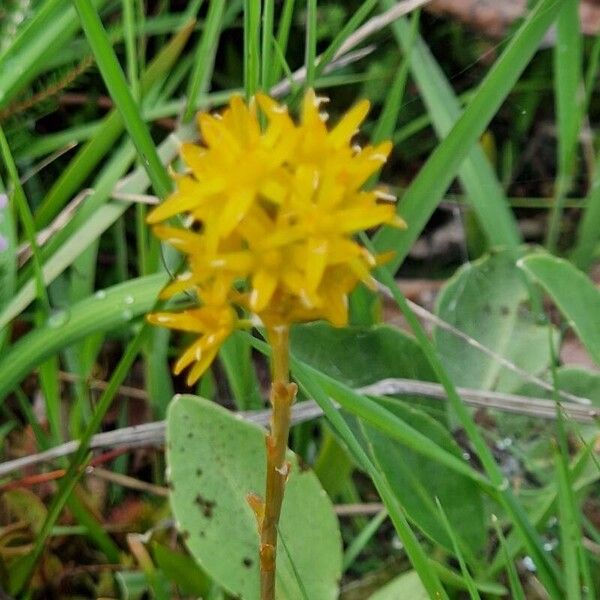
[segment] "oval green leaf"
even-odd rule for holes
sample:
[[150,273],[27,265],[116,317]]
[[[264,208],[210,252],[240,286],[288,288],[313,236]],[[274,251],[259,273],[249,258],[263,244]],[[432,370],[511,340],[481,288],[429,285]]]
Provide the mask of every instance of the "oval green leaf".
[[[169,408],[167,420],[167,459],[171,489],[171,506],[179,528],[190,551],[204,570],[227,591],[244,600],[259,600],[258,536],[256,519],[246,500],[248,493],[263,493],[266,461],[264,430],[238,419],[230,412],[207,400],[192,396],[176,396]],[[332,600],[337,597],[342,561],[340,532],[332,505],[313,473],[300,470],[295,456],[290,452],[292,468],[287,485],[281,518],[277,562],[277,580],[278,598]]]
[[600,365],[600,292],[588,277],[569,262],[547,254],[537,254],[523,258],[519,262],[519,266],[541,284],[563,314],[589,352],[596,363]]
[[[526,307],[529,297],[528,291],[523,277],[516,266],[514,258],[509,252],[503,252],[467,264],[456,273],[444,287],[438,298],[436,311],[439,317],[505,359],[509,360],[528,373],[540,374],[550,366],[550,354],[547,327],[539,325]],[[497,360],[448,331],[436,327],[434,334],[437,349],[455,385],[476,389],[514,392],[523,385],[522,377],[506,368]]]

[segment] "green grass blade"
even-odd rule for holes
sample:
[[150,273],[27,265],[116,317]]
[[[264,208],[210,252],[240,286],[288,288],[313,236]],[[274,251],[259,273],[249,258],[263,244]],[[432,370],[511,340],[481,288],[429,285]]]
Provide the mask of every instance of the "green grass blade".
[[188,83],[186,107],[184,113],[183,121],[189,121],[193,116],[198,103],[200,93],[205,90],[212,74],[219,35],[222,27],[223,17],[226,3],[219,0],[211,0],[200,42],[197,47],[194,63],[194,67]]
[[272,58],[272,54],[274,37],[274,21],[275,5],[274,0],[264,0],[262,20],[262,35],[261,58],[261,89],[268,91],[275,82],[273,75],[274,71],[274,62]]
[[[295,0],[285,0],[279,18],[279,25],[275,44],[275,48],[279,51],[282,57],[285,57],[287,50],[294,9]],[[272,82],[275,82],[280,78],[283,66],[286,61],[273,61]]]
[[417,452],[442,464],[477,483],[484,489],[490,489],[491,485],[489,480],[471,467],[468,463],[440,447],[424,435],[375,402],[358,393],[336,380],[322,373],[310,366],[304,364],[303,369],[337,402],[346,410],[393,439]]
[[155,192],[160,198],[168,195],[171,189],[171,181],[158,156],[155,146],[128,87],[127,83],[112,46],[100,19],[90,0],[72,0],[80,16],[81,23],[107,88],[117,108],[121,114],[124,124],[136,147],[142,164],[146,169]]
[[[14,210],[9,204],[2,179],[0,177],[0,245],[3,249],[0,253],[0,311],[4,309],[8,304],[15,294],[17,281],[17,262],[16,258],[17,240],[17,235]],[[2,351],[9,337],[9,328],[0,328],[0,352]]]
[[[531,12],[487,75],[465,111],[416,176],[403,200],[400,210],[402,215],[409,224],[409,230],[400,232],[387,227],[380,231],[375,238],[377,251],[392,250],[396,252],[396,257],[389,265],[390,270],[395,270],[405,258],[410,248],[419,235],[470,151],[516,82],[538,47],[543,36],[555,19],[561,5],[554,0],[541,0]],[[418,61],[418,53],[413,49],[410,60]]]
[[492,514],[492,519],[500,544],[508,576],[511,592],[511,598],[514,600],[526,600],[525,594],[514,564],[508,550],[506,541],[499,524],[496,516]]
[[576,242],[570,257],[573,263],[580,269],[587,272],[591,267],[594,261],[596,247],[600,238],[600,152],[596,157],[593,176],[587,196],[584,202],[583,212],[578,225]]
[[558,504],[559,524],[561,535],[561,553],[565,575],[565,599],[570,600],[581,600],[581,589],[578,560],[578,547],[581,543],[581,535],[574,512],[576,508],[573,503],[573,499],[566,462],[559,449],[555,448],[556,475],[558,492]]
[[[393,137],[402,107],[410,66],[410,54],[404,56],[398,68],[391,85],[389,92],[386,96],[381,112],[372,135],[372,142],[375,144]],[[417,31],[419,13],[416,13],[411,23],[412,31],[409,53],[414,45],[414,37]]]
[[344,571],[348,569],[354,562],[359,555],[388,516],[386,511],[382,510],[369,521],[368,523],[352,541],[344,553],[343,566]]
[[255,0],[244,0],[244,86],[247,101],[254,95],[258,88],[260,79],[260,28],[261,10],[260,3]]
[[219,355],[234,399],[239,410],[255,410],[264,407],[264,401],[260,394],[259,386],[251,356],[251,347],[246,337],[235,332],[221,348]]
[[2,127],[0,127],[0,153],[9,174],[13,188],[13,201],[16,206],[25,234],[27,240],[31,246],[35,285],[37,298],[43,311],[47,315],[50,311],[50,305],[46,288],[44,283],[38,245],[36,239],[36,231],[33,217],[22,186],[20,180],[7,140]]
[[316,75],[317,39],[317,0],[307,0],[306,30],[305,37],[305,57],[306,79],[306,86],[309,88],[314,87]]
[[[48,257],[43,266],[44,280],[47,285],[74,262],[76,257],[105,231],[110,228],[125,211],[130,204],[126,202],[106,202],[117,182],[134,160],[136,152],[129,141],[117,151],[95,184],[95,194],[86,199],[86,203],[74,217],[71,222],[48,243],[46,248]],[[35,287],[32,278],[27,278],[17,293],[0,313],[0,330],[4,327],[30,304],[35,297]],[[120,191],[126,193],[140,194],[145,190],[149,183],[146,171],[139,166],[127,179]],[[171,136],[162,143],[159,151],[164,164],[169,164],[177,153],[178,145],[175,138]],[[177,131],[183,140],[192,136],[190,128],[182,128]]]
[[554,48],[554,68],[555,100],[557,119],[558,153],[558,172],[555,188],[555,201],[551,212],[546,241],[546,245],[551,252],[555,252],[560,234],[560,226],[566,198],[572,184],[573,169],[575,164],[578,136],[582,116],[581,109],[583,91],[581,86],[582,68],[582,46],[579,16],[579,0],[563,0],[557,23],[557,39]]
[[140,99],[139,74],[136,46],[136,29],[134,0],[122,0],[123,26],[126,53],[127,77],[134,100],[139,103]]
[[471,574],[469,571],[463,555],[461,551],[459,542],[444,510],[443,507],[438,498],[436,498],[436,503],[447,532],[452,542],[455,554],[458,560],[461,572],[470,596],[472,600],[480,600],[480,596],[475,583]]

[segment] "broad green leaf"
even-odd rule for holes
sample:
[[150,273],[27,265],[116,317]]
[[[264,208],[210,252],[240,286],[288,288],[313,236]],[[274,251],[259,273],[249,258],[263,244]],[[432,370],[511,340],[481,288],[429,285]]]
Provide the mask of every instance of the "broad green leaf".
[[543,254],[537,254],[520,259],[518,264],[526,272],[538,281],[556,304],[589,352],[596,363],[600,365],[600,292],[588,277],[566,260]]
[[[442,504],[448,519],[461,545],[461,550],[470,563],[474,563],[486,543],[485,520],[482,496],[477,485],[466,477],[453,472],[447,467],[394,441],[373,427],[356,420],[355,425],[362,429],[366,444],[407,514],[428,536],[452,553],[454,548],[436,505],[436,497]],[[462,457],[462,451],[455,442],[450,433],[436,421],[420,410],[389,400],[379,401],[392,414],[400,418],[446,451],[458,457]]]
[[[323,323],[314,323],[293,328],[291,336],[292,351],[296,357],[311,366],[317,368],[323,373],[339,380],[352,388],[358,388],[372,384],[387,378],[403,378],[435,381],[435,377],[420,348],[413,338],[399,330],[390,326],[335,328]],[[436,414],[444,414],[442,406],[416,396],[402,396],[406,401],[424,406]]]
[[[551,362],[547,327],[539,325],[525,307],[529,296],[524,280],[509,252],[502,252],[465,265],[445,285],[438,298],[436,311],[439,317],[479,342],[498,355],[507,359],[529,373],[539,374],[545,371]],[[435,345],[456,386],[512,392],[522,386],[524,380],[515,373],[507,369],[497,360],[485,354],[462,339],[441,328],[435,328]]]
[[[451,523],[460,533],[461,541],[466,544],[468,556],[471,560],[481,549],[485,542],[484,513],[480,491],[474,482],[442,465],[437,461],[395,441],[374,427],[350,416],[348,420],[380,468],[407,514],[429,536],[452,552],[451,541],[440,518],[435,501],[436,496],[442,502]],[[338,329],[322,323],[317,323],[295,328],[292,333],[292,349],[297,358],[354,388],[388,378],[399,377],[430,380],[434,377],[416,341],[399,330],[386,326]],[[402,396],[403,403],[393,400],[381,400],[377,403],[390,412],[390,417],[395,416],[450,454],[462,458],[462,452],[446,429],[415,406],[418,396]]]
[[429,600],[429,596],[423,586],[416,572],[414,571],[409,571],[397,577],[369,597],[369,600],[398,600],[402,599],[419,600]]
[[[259,600],[258,536],[256,518],[246,500],[248,493],[263,493],[265,474],[265,434],[260,428],[240,420],[223,408],[207,400],[191,396],[176,396],[170,406],[167,421],[167,458],[171,488],[171,504],[176,521],[189,549],[206,573],[231,593],[245,600]],[[301,471],[294,455],[290,454],[292,468],[286,489],[280,525],[280,541],[277,558],[279,598],[303,598],[296,576],[301,580],[308,598],[332,599],[337,597],[342,558],[340,533],[331,503],[312,472]],[[283,547],[282,538],[293,562],[293,567]]]

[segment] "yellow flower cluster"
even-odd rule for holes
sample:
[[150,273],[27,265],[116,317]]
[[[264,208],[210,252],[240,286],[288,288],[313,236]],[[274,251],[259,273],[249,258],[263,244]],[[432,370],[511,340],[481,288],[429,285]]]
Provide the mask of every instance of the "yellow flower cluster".
[[[152,323],[200,335],[173,367],[177,374],[190,365],[188,384],[195,382],[211,363],[223,341],[240,324],[238,312],[245,309],[258,316],[267,327],[286,326],[296,322],[324,319],[339,327],[347,323],[347,297],[358,282],[372,283],[370,272],[377,259],[352,239],[354,233],[386,223],[404,227],[389,196],[381,190],[361,191],[361,186],[384,164],[392,147],[389,142],[361,148],[351,142],[368,111],[369,101],[360,101],[329,131],[326,126],[327,115],[320,110],[323,100],[310,89],[303,100],[299,125],[290,118],[287,108],[261,93],[247,105],[236,95],[221,114],[200,114],[198,119],[203,145],[184,143],[180,153],[189,171],[175,176],[177,190],[147,217],[156,235],[187,255],[189,269],[162,292],[166,298],[188,289],[198,296],[199,307],[174,313],[162,312],[148,315]],[[186,228],[159,224],[177,215],[183,217]]]

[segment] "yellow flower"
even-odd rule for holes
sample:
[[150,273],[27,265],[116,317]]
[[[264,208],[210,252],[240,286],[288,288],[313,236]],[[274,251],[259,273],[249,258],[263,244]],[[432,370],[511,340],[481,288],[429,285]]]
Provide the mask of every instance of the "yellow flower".
[[[221,115],[202,114],[197,118],[203,145],[183,144],[180,152],[188,172],[175,176],[177,190],[148,216],[156,235],[186,255],[188,270],[162,290],[165,298],[190,289],[198,296],[200,306],[177,313],[160,312],[149,316],[150,322],[200,335],[184,352],[174,366],[176,374],[192,364],[187,381],[194,382],[210,365],[223,341],[242,322],[237,318],[241,310],[253,312],[268,328],[324,318],[339,327],[348,323],[348,295],[359,282],[372,283],[370,272],[378,260],[352,238],[358,232],[385,224],[405,227],[388,195],[379,189],[365,191],[360,188],[385,162],[392,148],[389,142],[362,148],[351,143],[370,106],[365,100],[350,109],[331,130],[326,127],[327,116],[321,110],[322,100],[309,89],[303,100],[299,125],[294,123],[285,107],[262,93],[247,105],[235,95]],[[157,224],[179,214],[191,228]],[[258,109],[265,115],[266,124],[262,129]]]
[[183,353],[173,367],[174,373],[178,374],[191,364],[195,363],[187,375],[187,382],[189,386],[195,383],[205,370],[210,366],[222,344],[226,340],[236,327],[237,315],[234,309],[229,305],[217,306],[206,305],[201,307],[189,309],[178,313],[159,312],[148,315],[148,319],[150,323],[186,332],[196,333],[200,335]]

